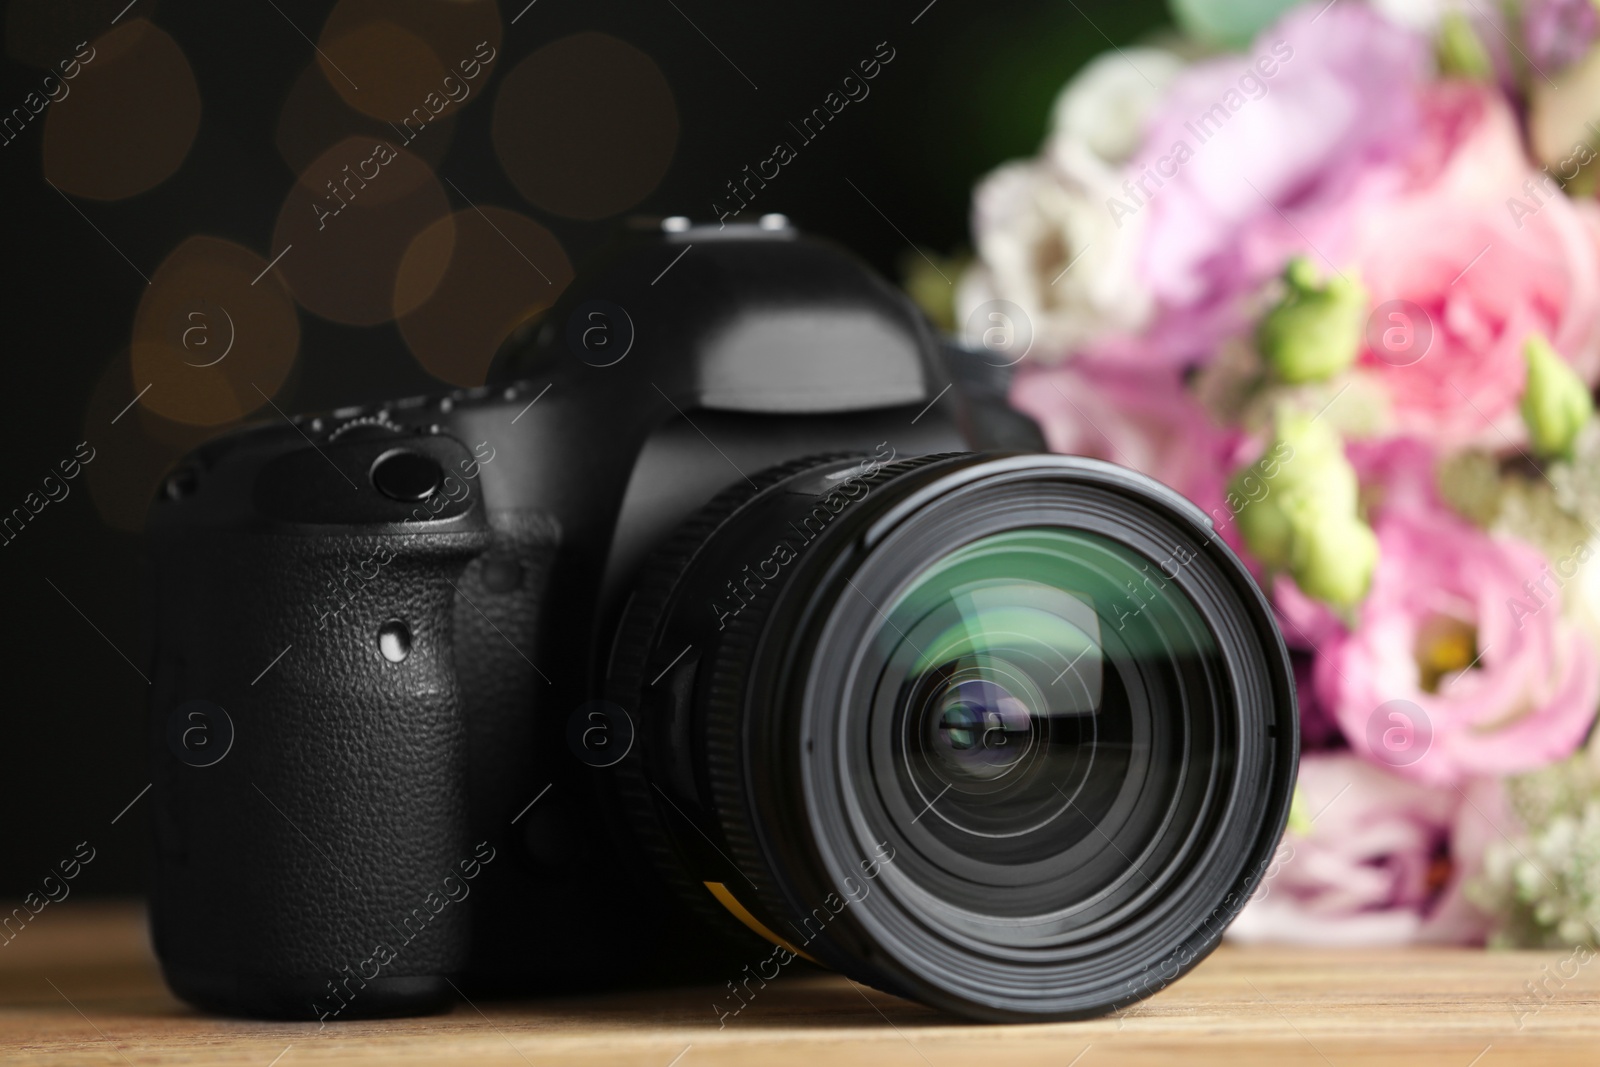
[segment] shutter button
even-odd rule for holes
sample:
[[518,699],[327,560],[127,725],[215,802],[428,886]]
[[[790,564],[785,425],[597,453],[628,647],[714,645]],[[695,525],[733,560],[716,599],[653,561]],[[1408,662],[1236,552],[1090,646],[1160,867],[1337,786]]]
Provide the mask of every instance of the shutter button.
[[376,461],[371,471],[372,484],[384,495],[397,501],[412,502],[424,500],[432,495],[440,488],[443,472],[437,461],[421,454],[407,450],[395,450],[385,454]]

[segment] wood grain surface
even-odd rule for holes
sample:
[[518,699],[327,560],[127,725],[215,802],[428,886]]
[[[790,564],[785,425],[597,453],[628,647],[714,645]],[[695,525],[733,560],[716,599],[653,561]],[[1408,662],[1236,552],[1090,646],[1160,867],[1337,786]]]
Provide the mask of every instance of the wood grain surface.
[[448,1014],[431,1018],[327,1025],[246,1022],[201,1016],[175,1000],[160,983],[138,907],[83,903],[51,909],[0,950],[0,1062],[8,1064],[231,1064],[279,1067],[315,1064],[637,1065],[641,1067],[705,1067],[719,1065],[939,1067],[962,1064],[1010,1064],[1067,1067],[1309,1064],[1486,1067],[1600,1063],[1600,963],[1575,964],[1565,952],[1492,953],[1445,949],[1315,951],[1225,947],[1184,979],[1120,1017],[1082,1023],[1016,1026],[969,1025],[828,975],[779,979],[719,1029],[712,1005],[719,991],[707,988],[509,1003],[460,1003]]

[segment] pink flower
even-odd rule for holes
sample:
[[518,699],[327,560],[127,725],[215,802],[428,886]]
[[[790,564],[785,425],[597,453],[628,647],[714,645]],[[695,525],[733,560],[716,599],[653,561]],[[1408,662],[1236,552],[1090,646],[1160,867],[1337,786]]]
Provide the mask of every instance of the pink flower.
[[1107,354],[1127,358],[1181,362],[1209,359],[1219,338],[1247,329],[1252,319],[1249,299],[1295,254],[1305,254],[1308,245],[1339,258],[1356,203],[1398,182],[1390,168],[1413,144],[1418,116],[1416,101],[1428,68],[1427,44],[1420,35],[1397,27],[1361,4],[1302,5],[1260,36],[1250,56],[1228,56],[1196,65],[1179,77],[1147,131],[1144,149],[1128,169],[1140,192],[1134,209],[1147,219],[1141,258],[1143,274],[1165,313],[1140,344],[1107,344]]
[[1466,792],[1436,789],[1406,780],[1347,753],[1312,753],[1302,756],[1299,775],[1301,799],[1311,823],[1308,833],[1288,832],[1260,890],[1230,928],[1228,936],[1237,941],[1345,946],[1398,944],[1414,942],[1480,943],[1486,932],[1486,919],[1465,901],[1460,889],[1479,870],[1488,833],[1482,812],[1493,810],[1480,785]]
[[1177,490],[1208,512],[1214,511],[1219,527],[1227,515],[1223,502],[1226,483],[1236,464],[1234,454],[1242,434],[1219,426],[1188,390],[1176,369],[1142,370],[1082,359],[1061,367],[1035,368],[1017,376],[1010,401],[1038,422],[1052,451],[1094,457],[1135,469]]
[[1393,423],[1444,448],[1475,446],[1504,450],[1527,440],[1516,408],[1526,374],[1522,348],[1531,333],[1544,333],[1588,383],[1600,376],[1600,216],[1592,203],[1580,204],[1533,183],[1536,173],[1525,160],[1517,124],[1504,98],[1490,88],[1463,83],[1442,83],[1424,93],[1422,135],[1407,165],[1407,188],[1389,202],[1369,204],[1361,213],[1352,255],[1374,303],[1376,321],[1358,365],[1387,391]]
[[[1342,633],[1346,626],[1326,605],[1303,594],[1288,575],[1279,575],[1270,589],[1279,626],[1296,662],[1296,684],[1304,748],[1344,747],[1343,736],[1316,683],[1315,653]],[[1372,441],[1347,443],[1345,450],[1372,509],[1437,511],[1445,506],[1436,486],[1436,455],[1426,443],[1403,436]]]
[[1413,436],[1395,436],[1366,441],[1347,442],[1346,452],[1366,493],[1370,509],[1386,512],[1401,510],[1424,512],[1436,511],[1447,506],[1438,489],[1437,454],[1424,439]]
[[[1438,785],[1459,783],[1472,776],[1514,774],[1539,767],[1571,754],[1586,736],[1600,699],[1600,660],[1578,627],[1562,618],[1559,588],[1530,591],[1546,570],[1545,557],[1524,542],[1492,535],[1409,494],[1409,505],[1380,509],[1374,523],[1380,556],[1370,592],[1358,610],[1354,631],[1329,620],[1301,622],[1297,629],[1317,648],[1314,683],[1319,703],[1331,712],[1354,751],[1407,777]],[[1290,586],[1274,591],[1286,618],[1306,620],[1314,615]]]

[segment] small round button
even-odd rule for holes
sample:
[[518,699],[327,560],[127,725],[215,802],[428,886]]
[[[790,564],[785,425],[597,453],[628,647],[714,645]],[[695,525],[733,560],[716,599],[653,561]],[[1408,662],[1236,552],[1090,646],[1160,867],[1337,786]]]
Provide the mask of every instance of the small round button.
[[372,484],[383,494],[397,501],[412,502],[426,499],[438,490],[442,482],[443,472],[437,461],[419,453],[407,450],[394,450],[378,458],[371,471]]
[[378,633],[378,643],[380,652],[387,661],[394,663],[404,662],[412,648],[412,634],[405,622],[392,618],[381,626]]

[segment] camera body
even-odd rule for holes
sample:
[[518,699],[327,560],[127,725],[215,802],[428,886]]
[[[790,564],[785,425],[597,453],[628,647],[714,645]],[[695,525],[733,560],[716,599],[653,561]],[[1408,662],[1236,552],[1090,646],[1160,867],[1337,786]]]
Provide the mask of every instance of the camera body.
[[[638,658],[622,621],[648,559],[714,497],[808,456],[839,455],[845,477],[870,478],[903,458],[975,449],[1040,450],[1036,428],[1004,405],[1005,375],[972,354],[950,354],[906,298],[846,253],[769,218],[757,226],[691,227],[677,221],[630,235],[534,329],[502,350],[488,386],[260,424],[203,446],[169,477],[149,519],[147,601],[154,837],[153,936],[169,985],[188,1002],[223,1013],[328,1020],[432,1010],[449,1000],[453,979],[471,991],[569,990],[713,974],[771,951],[690,878],[674,892],[670,860],[638,836],[626,760],[650,743],[647,709],[611,701],[618,659]],[[737,570],[707,617],[727,625],[743,607]]]

